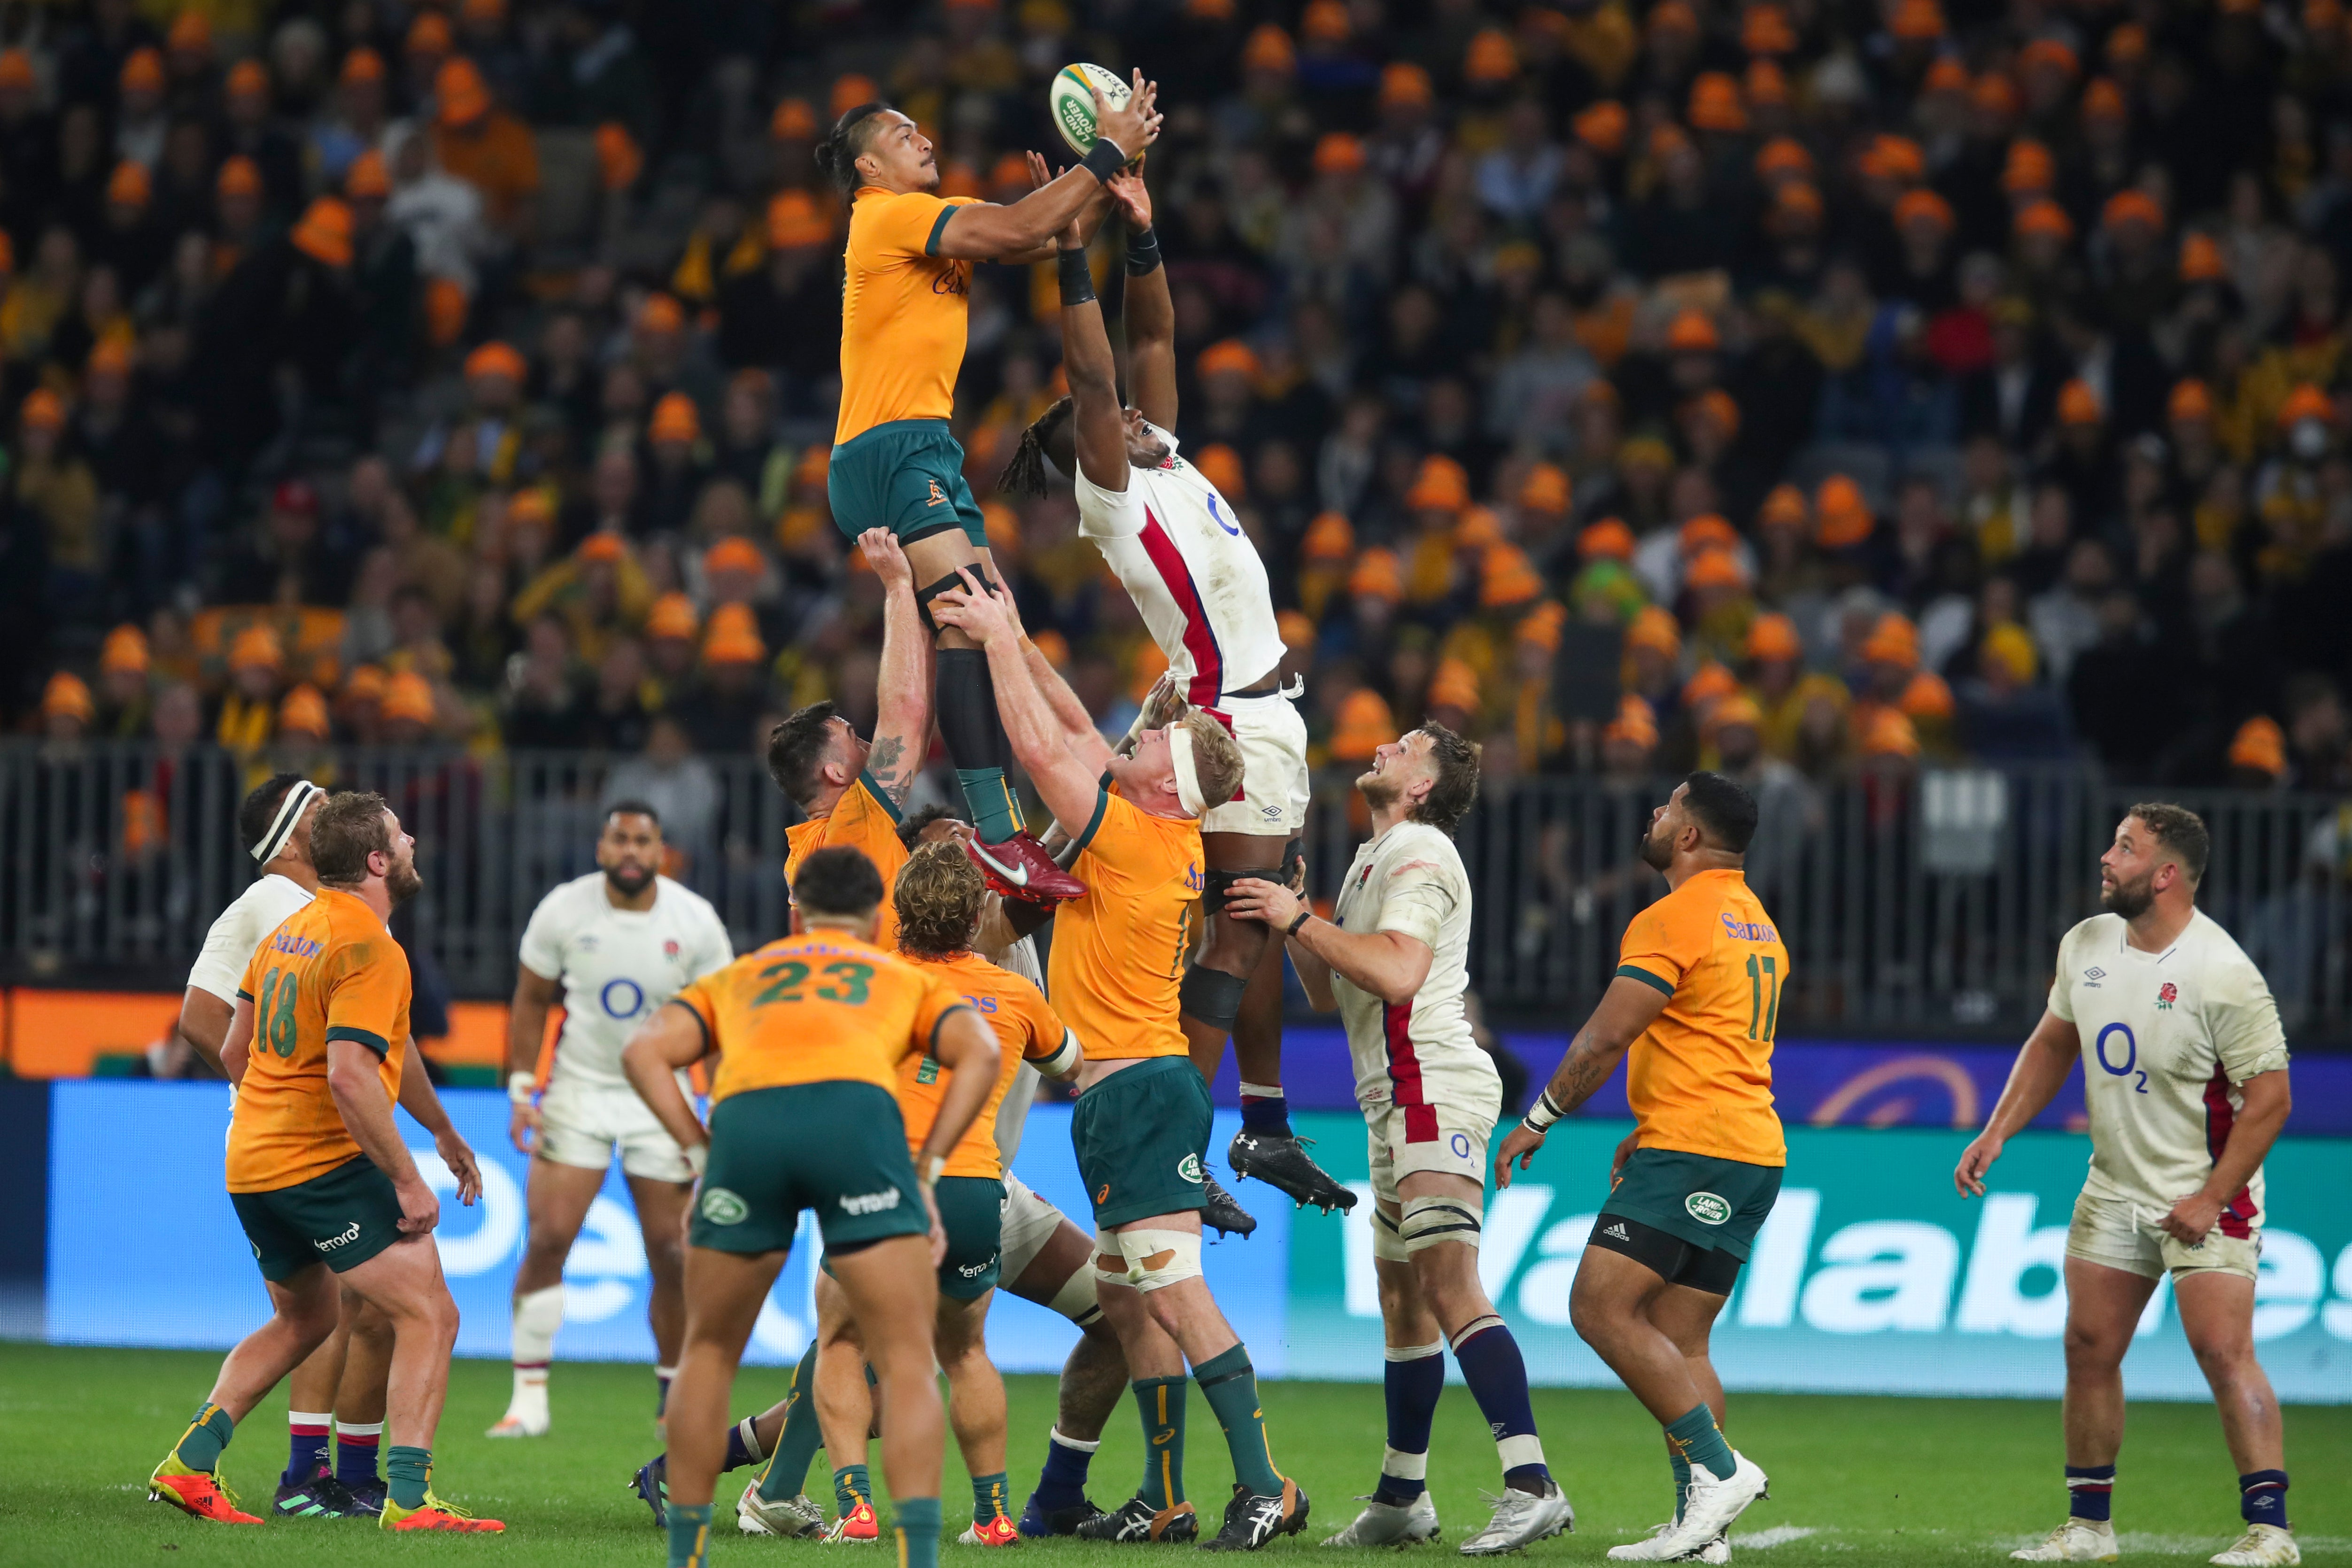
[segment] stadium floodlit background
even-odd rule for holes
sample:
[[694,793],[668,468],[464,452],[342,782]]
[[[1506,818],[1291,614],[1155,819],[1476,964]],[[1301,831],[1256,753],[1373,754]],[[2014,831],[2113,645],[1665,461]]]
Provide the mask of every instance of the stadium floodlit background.
[[[600,800],[655,801],[682,877],[717,899],[741,947],[782,930],[783,803],[756,758],[772,719],[821,696],[872,720],[879,597],[826,510],[843,214],[810,149],[840,110],[886,95],[939,142],[944,191],[1014,199],[1059,65],[1146,66],[1170,118],[1148,165],[1176,303],[1188,454],[1221,486],[1268,564],[1321,775],[1308,851],[1320,892],[1349,858],[1354,766],[1427,715],[1486,743],[1485,800],[1462,832],[1481,899],[1473,971],[1497,1051],[1540,1077],[1605,981],[1624,920],[1660,888],[1631,850],[1665,778],[1706,764],[1748,781],[1765,813],[1751,873],[1794,954],[1778,1061],[1791,1186],[1723,1323],[1720,1363],[1736,1388],[2051,1395],[2061,1380],[2056,1260],[2082,1159],[2079,1086],[2010,1155],[1982,1206],[1952,1197],[1948,1169],[2040,1006],[2059,934],[2093,907],[2095,855],[2128,801],[2163,795],[2208,811],[2217,847],[2205,902],[2266,968],[2297,1050],[2297,1113],[2276,1156],[2255,1333],[2284,1398],[2352,1403],[2352,908],[2351,366],[2352,25],[2338,0],[1896,1],[938,0],[22,3],[0,11],[0,879],[7,1072],[0,1086],[0,1332],[69,1343],[224,1345],[258,1309],[216,1175],[225,1091],[195,1074],[168,1027],[197,937],[249,873],[231,821],[238,794],[276,768],[385,791],[419,838],[427,891],[400,919],[420,979],[419,1029],[490,1172],[488,1202],[443,1231],[471,1354],[502,1355],[522,1180],[494,1082],[519,929],[546,888],[585,869]],[[992,476],[1060,384],[1051,274],[980,267],[956,425],[1028,625],[1110,733],[1124,730],[1161,661],[1063,497],[994,499]],[[1209,1255],[1263,1369],[1363,1380],[1379,1364],[1364,1233],[1243,1185],[1265,1228]],[[1541,1383],[1601,1382],[1563,1308],[1624,1104],[1612,1088],[1496,1207],[1484,1268]],[[573,1258],[565,1355],[646,1359],[643,1245],[616,1177]],[[1335,1173],[1363,1177],[1340,1040],[1302,1019],[1289,1051],[1294,1095]],[[2160,1292],[2129,1369],[2136,1396],[2200,1397],[2203,1386]],[[1036,1114],[1019,1167],[1042,1191],[1076,1197],[1061,1109]],[[1007,1300],[993,1336],[1009,1369],[1056,1365],[1055,1322]],[[809,1332],[803,1258],[761,1322],[754,1359],[791,1359]],[[1107,235],[1096,267],[1114,314],[1121,274]]]

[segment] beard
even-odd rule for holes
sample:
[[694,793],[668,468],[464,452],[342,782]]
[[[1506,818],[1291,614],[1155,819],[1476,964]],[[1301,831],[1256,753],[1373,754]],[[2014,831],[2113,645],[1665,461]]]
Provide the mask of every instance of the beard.
[[1401,789],[1396,784],[1369,770],[1357,780],[1358,787],[1368,806],[1375,810],[1384,810],[1393,806],[1402,794]]
[[2152,871],[2132,883],[2118,880],[2111,888],[2103,887],[2099,901],[2105,910],[2118,915],[2128,921],[2136,919],[2149,908],[2153,902]]
[[1673,841],[1671,837],[1654,830],[1645,832],[1639,845],[1638,853],[1643,863],[1661,873],[1667,871],[1673,862]]
[[386,878],[386,891],[391,903],[395,906],[404,904],[422,889],[424,880],[412,861],[391,867]]
[[656,868],[635,865],[626,865],[616,868],[607,868],[604,873],[610,885],[625,896],[634,897],[653,882],[657,874]]

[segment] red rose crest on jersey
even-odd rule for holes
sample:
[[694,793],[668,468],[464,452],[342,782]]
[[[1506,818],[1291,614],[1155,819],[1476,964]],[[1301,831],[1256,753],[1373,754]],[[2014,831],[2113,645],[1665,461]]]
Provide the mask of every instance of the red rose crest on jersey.
[[678,957],[681,950],[679,942],[674,938],[665,940],[664,946],[665,957],[674,961]]
[[2159,1010],[2169,1010],[2177,1000],[2178,995],[2177,985],[2168,981],[2161,986],[2156,1004]]

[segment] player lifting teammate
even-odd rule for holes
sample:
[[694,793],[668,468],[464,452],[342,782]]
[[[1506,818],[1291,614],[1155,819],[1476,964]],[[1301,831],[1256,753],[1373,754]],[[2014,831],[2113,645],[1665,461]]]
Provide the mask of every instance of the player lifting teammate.
[[1139,176],[1118,174],[1105,187],[1129,225],[1124,312],[1131,406],[1118,399],[1113,356],[1077,227],[1064,231],[1059,250],[1065,371],[1072,390],[1026,430],[1002,482],[1013,494],[1045,494],[1048,463],[1073,479],[1081,525],[1130,594],[1186,702],[1221,722],[1237,740],[1245,766],[1241,791],[1202,817],[1208,941],[1179,988],[1185,1035],[1196,1066],[1213,1081],[1231,1034],[1239,1071],[1244,1125],[1227,1151],[1234,1172],[1268,1181],[1299,1202],[1349,1208],[1356,1196],[1319,1169],[1293,1134],[1280,1079],[1282,955],[1263,924],[1234,917],[1224,906],[1226,892],[1238,876],[1284,877],[1296,858],[1308,798],[1306,728],[1277,673],[1285,652],[1263,563],[1228,502],[1199,470],[1178,455],[1174,312],[1145,184]]
[[[802,1208],[816,1212],[830,1268],[847,1295],[880,1385],[885,1474],[893,1496],[901,1568],[934,1568],[939,1539],[942,1416],[933,1375],[934,1270],[946,1250],[933,1186],[997,1082],[997,1039],[946,981],[872,946],[883,882],[865,855],[844,846],[810,854],[793,884],[793,934],[688,987],[643,1027],[623,1053],[628,1078],[703,1175],[688,1249],[686,1347],[671,1393],[668,1528],[670,1568],[700,1568],[708,1555],[713,1488],[722,1462],[727,1400],[742,1349],[793,1242]],[[950,1073],[930,1134],[913,1161],[892,1090],[902,1061],[925,1053]],[[718,1058],[707,1132],[677,1084],[677,1072],[712,1054]]]
[[1448,1343],[1496,1442],[1505,1482],[1489,1523],[1462,1545],[1465,1556],[1511,1552],[1573,1526],[1573,1511],[1545,1463],[1520,1349],[1479,1282],[1478,1260],[1487,1140],[1502,1111],[1501,1082],[1490,1057],[1476,1045],[1465,1008],[1473,900],[1469,879],[1450,834],[1476,797],[1480,756],[1471,742],[1432,724],[1381,747],[1358,782],[1374,832],[1349,865],[1331,921],[1321,921],[1297,894],[1264,878],[1237,882],[1227,908],[1238,917],[1284,932],[1303,983],[1317,1008],[1342,1013],[1369,1135],[1368,1160],[1376,1205],[1371,1234],[1385,1334],[1388,1442],[1375,1491],[1358,1518],[1327,1545],[1399,1545],[1437,1537],[1440,1523],[1425,1485],[1431,1429],[1444,1379],[1444,1353]]
[[[835,520],[851,537],[883,527],[903,545],[927,607],[968,568],[984,579],[994,577],[981,513],[962,476],[963,454],[948,427],[968,335],[970,274],[975,260],[1019,264],[1049,259],[1055,236],[1083,214],[1098,218],[1100,185],[1144,150],[1159,132],[1154,88],[1137,74],[1133,95],[1117,109],[1094,97],[1101,138],[1085,163],[1009,206],[936,194],[940,177],[933,145],[908,116],[875,101],[843,113],[815,155],[850,204],[842,307],[841,395],[827,487]],[[936,622],[938,718],[974,823],[999,879],[1030,896],[1051,900],[1074,896],[1080,888],[1024,829],[1006,771],[1010,759],[984,658],[967,636]]]
[[2077,924],[2063,939],[2045,1014],[2023,1048],[1985,1130],[1965,1151],[1954,1178],[1964,1196],[1982,1196],[1984,1176],[2007,1143],[2047,1106],[2081,1058],[2093,1155],[2067,1239],[2064,1426],[2068,1518],[2042,1543],[2011,1554],[2021,1561],[2114,1561],[2119,1552],[2110,1514],[2125,1421],[2122,1361],[2157,1284],[2168,1271],[2183,1331],[2211,1386],[2238,1477],[2244,1535],[2210,1562],[2227,1566],[2299,1563],[2286,1511],[2287,1483],[2279,1405],[2255,1352],[2252,1324],[2264,1201],[2262,1165],[2291,1109],[2288,1050],[2276,1008],[2263,976],[2226,931],[2194,904],[2211,844],[2202,820],[2177,804],[2133,805],[2100,861],[2102,914]]
[[[659,873],[664,842],[657,813],[644,802],[620,801],[607,808],[594,853],[601,871],[562,883],[541,899],[522,936],[509,1032],[508,1061],[511,1141],[530,1161],[526,1180],[527,1242],[512,1291],[513,1388],[509,1409],[487,1435],[496,1437],[536,1437],[549,1430],[548,1377],[554,1340],[563,1318],[563,1266],[617,1149],[638,1218],[652,1281],[648,1304],[661,1390],[666,1394],[682,1333],[682,1236],[694,1177],[682,1151],[646,1108],[620,1070],[620,1052],[637,1026],[688,982],[723,967],[734,956],[723,922],[703,897]],[[539,1093],[536,1071],[548,1014],[561,987],[565,1014],[548,1082]]]
[[1211,1127],[1212,1105],[1178,1021],[1180,981],[1201,908],[1201,817],[1240,787],[1244,761],[1232,736],[1205,712],[1139,734],[1131,755],[1114,755],[1082,705],[1021,631],[1007,594],[984,592],[968,578],[966,590],[940,595],[935,613],[971,636],[986,652],[1013,751],[1063,825],[1079,824],[1073,840],[1086,892],[1059,908],[1049,959],[1050,996],[1087,1051],[1071,1134],[1097,1218],[1097,1280],[1103,1305],[1126,1353],[1150,1457],[1141,1491],[1119,1510],[1078,1526],[1081,1537],[1109,1541],[1189,1540],[1199,1528],[1181,1480],[1186,1363],[1223,1426],[1237,1479],[1213,1549],[1251,1550],[1305,1527],[1308,1498],[1271,1462],[1251,1359],[1211,1296],[1200,1267],[1202,1161]]
[[[213,1473],[237,1420],[333,1332],[341,1281],[386,1314],[394,1333],[388,1399],[388,1491],[378,1523],[393,1531],[499,1531],[503,1526],[442,1501],[429,1488],[432,1438],[442,1409],[458,1319],[432,1238],[439,1203],[412,1161],[392,1110],[405,1068],[421,1073],[409,1036],[410,979],[406,957],[385,926],[393,908],[420,888],[412,842],[378,795],[341,794],[319,807],[311,830],[311,857],[321,888],[256,951],[241,985],[223,1062],[238,1092],[227,1154],[226,1186],[271,1297],[273,1317],[231,1351],[205,1404],[151,1479],[151,1495],[204,1519],[253,1524]],[[479,1194],[479,1179],[462,1144],[439,1141],[466,1203]]]
[[1669,891],[1628,925],[1614,977],[1534,1108],[1504,1139],[1495,1158],[1497,1184],[1508,1186],[1514,1161],[1523,1170],[1556,1120],[1577,1110],[1627,1057],[1627,1096],[1638,1125],[1617,1150],[1611,1186],[1577,1270],[1570,1302],[1573,1326],[1664,1428],[1675,1489],[1675,1517],[1643,1542],[1610,1549],[1612,1560],[1728,1562],[1727,1527],[1765,1489],[1766,1474],[1723,1439],[1723,1393],[1708,1355],[1708,1335],[1780,1189],[1787,1146],[1772,1102],[1769,1060],[1789,955],[1741,870],[1759,817],[1753,797],[1719,773],[1692,773],[1654,813],[1640,855],[1664,877]]

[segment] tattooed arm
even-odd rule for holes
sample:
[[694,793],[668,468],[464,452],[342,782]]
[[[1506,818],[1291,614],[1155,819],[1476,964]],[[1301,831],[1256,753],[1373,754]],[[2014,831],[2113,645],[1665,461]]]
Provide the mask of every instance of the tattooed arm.
[[876,528],[860,535],[859,548],[885,588],[884,631],[877,683],[877,707],[874,741],[865,769],[894,806],[903,806],[928,754],[933,716],[930,706],[934,681],[933,640],[916,601],[911,570],[897,539],[886,529]]
[[1545,1140],[1545,1126],[1580,1108],[1614,1071],[1619,1061],[1664,1009],[1669,998],[1654,986],[1622,977],[1614,977],[1583,1030],[1578,1033],[1529,1117],[1512,1128],[1496,1149],[1496,1171],[1498,1186],[1508,1186],[1514,1165],[1523,1170]]

